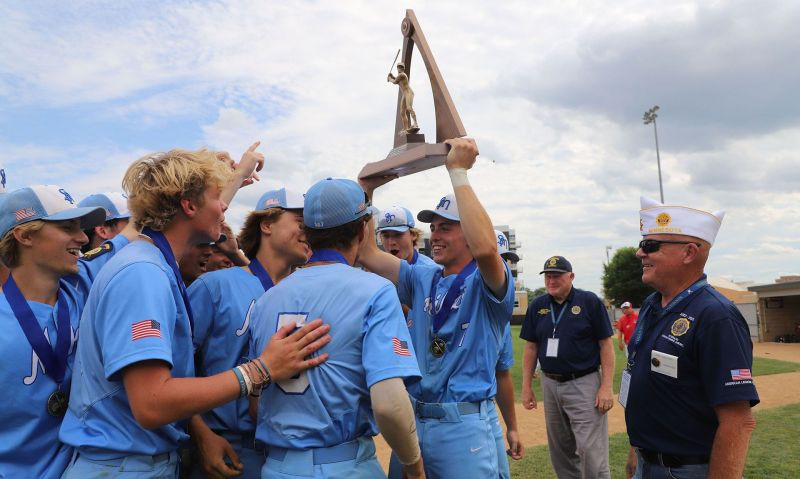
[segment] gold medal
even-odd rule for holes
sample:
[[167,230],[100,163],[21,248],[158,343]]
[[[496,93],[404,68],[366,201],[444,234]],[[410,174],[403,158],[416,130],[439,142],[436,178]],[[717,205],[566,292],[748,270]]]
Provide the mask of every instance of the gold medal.
[[68,405],[68,398],[66,394],[59,390],[57,390],[48,397],[47,404],[47,410],[50,415],[56,417],[63,417],[67,411]]
[[430,348],[431,352],[433,356],[438,358],[443,356],[446,350],[446,343],[442,338],[435,337],[432,341]]

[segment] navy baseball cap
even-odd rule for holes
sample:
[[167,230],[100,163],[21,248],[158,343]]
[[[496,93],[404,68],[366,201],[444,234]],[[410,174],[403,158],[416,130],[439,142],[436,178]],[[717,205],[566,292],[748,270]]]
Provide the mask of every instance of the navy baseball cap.
[[428,223],[432,222],[434,216],[437,215],[449,220],[460,222],[460,218],[458,208],[454,194],[448,194],[440,199],[434,210],[425,210],[418,212],[417,219],[423,222]]
[[329,229],[349,223],[365,216],[374,214],[377,210],[368,204],[368,199],[366,194],[356,182],[348,179],[342,179],[326,178],[315,183],[305,194],[304,207],[304,224],[308,227],[314,229]]
[[0,201],[0,237],[4,236],[16,226],[36,220],[55,221],[81,219],[81,229],[88,229],[103,223],[106,215],[103,207],[76,207],[74,199],[65,189],[54,185],[37,185],[18,189],[3,195]]
[[106,215],[105,221],[110,221],[116,219],[130,218],[130,214],[127,203],[127,198],[124,194],[117,192],[105,192],[91,195],[85,198],[78,203],[77,207],[100,207],[104,208]]
[[261,211],[273,208],[300,210],[304,209],[304,199],[302,194],[284,188],[281,189],[269,191],[263,194],[258,201],[256,208],[256,211]]
[[543,270],[539,273],[542,274],[548,272],[559,272],[563,273],[572,272],[572,268],[571,264],[567,259],[562,256],[553,256],[544,262]]
[[393,206],[381,212],[378,222],[377,232],[387,230],[389,231],[404,232],[415,226],[415,223],[412,212],[408,209],[400,206]]

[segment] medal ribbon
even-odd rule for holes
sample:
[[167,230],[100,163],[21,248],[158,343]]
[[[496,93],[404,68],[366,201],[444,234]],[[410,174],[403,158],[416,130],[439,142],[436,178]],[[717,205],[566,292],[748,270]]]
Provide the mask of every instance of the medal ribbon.
[[[628,369],[631,369],[634,363],[634,359],[639,346],[643,339],[645,331],[647,328],[646,323],[651,307],[649,303],[640,313],[634,333],[629,345],[629,352]],[[664,309],[657,316],[652,324],[656,324],[676,307],[680,303],[694,293],[702,289],[708,284],[705,276],[691,285],[670,301]]]
[[570,303],[569,299],[565,300],[561,310],[557,318],[554,314],[554,305],[551,297],[550,306],[550,312],[551,318],[553,325],[553,333],[552,337],[555,338],[555,332],[558,325],[564,313],[568,308],[569,303]]
[[64,378],[67,364],[67,358],[71,341],[71,331],[68,305],[60,289],[57,294],[57,337],[55,349],[49,344],[32,310],[16,284],[11,274],[3,286],[4,294],[29,343],[44,367],[44,372],[60,385]]
[[419,255],[418,251],[415,248],[413,251],[413,256],[411,261],[410,264],[416,264],[418,259]]
[[153,230],[148,227],[142,229],[142,233],[150,238],[161,253],[173,272],[177,283],[186,309],[191,331],[194,332],[194,321],[191,307],[186,290],[185,284],[181,276],[178,264],[175,258],[173,251],[166,238],[162,232]]
[[319,249],[321,250],[314,251],[311,257],[309,258],[308,263],[314,262],[325,261],[329,261],[341,263],[349,266],[348,262],[342,254],[335,250],[329,249]]
[[477,267],[475,260],[473,260],[461,270],[449,288],[443,300],[440,308],[436,311],[435,304],[435,300],[438,283],[441,278],[442,271],[439,271],[434,275],[431,292],[431,306],[434,311],[433,320],[433,331],[436,335],[446,320],[465,280]]
[[249,267],[252,273],[258,278],[261,283],[263,287],[265,292],[275,285],[274,284],[270,277],[268,273],[258,259],[254,257],[250,262]]

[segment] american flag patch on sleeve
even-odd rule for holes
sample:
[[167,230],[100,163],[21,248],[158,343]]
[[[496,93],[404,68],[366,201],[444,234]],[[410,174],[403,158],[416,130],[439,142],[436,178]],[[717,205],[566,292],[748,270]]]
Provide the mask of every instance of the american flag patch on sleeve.
[[145,338],[150,337],[161,338],[160,325],[158,321],[149,319],[137,322],[132,324],[132,341],[134,341]]
[[752,378],[750,369],[735,369],[731,371],[731,376],[732,380],[736,381],[741,380],[751,380]]
[[407,341],[399,340],[398,338],[394,337],[392,340],[394,353],[403,356],[410,356],[411,354],[409,350]]

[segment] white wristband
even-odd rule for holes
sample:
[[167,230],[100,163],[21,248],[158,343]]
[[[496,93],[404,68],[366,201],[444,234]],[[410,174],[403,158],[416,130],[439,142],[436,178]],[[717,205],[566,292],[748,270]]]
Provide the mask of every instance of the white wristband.
[[468,186],[469,184],[467,174],[467,170],[463,168],[454,168],[449,170],[448,170],[451,180],[451,182],[454,188],[461,186]]

